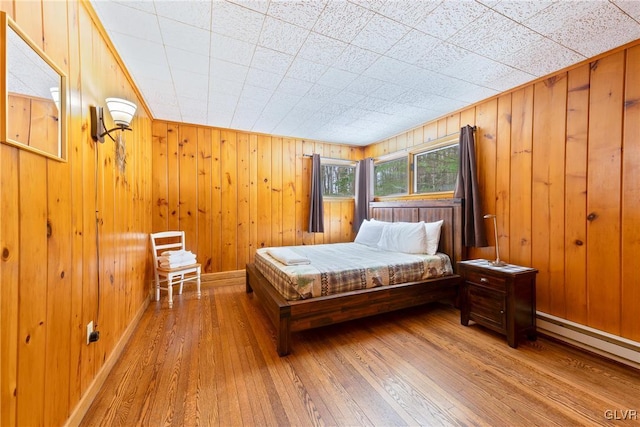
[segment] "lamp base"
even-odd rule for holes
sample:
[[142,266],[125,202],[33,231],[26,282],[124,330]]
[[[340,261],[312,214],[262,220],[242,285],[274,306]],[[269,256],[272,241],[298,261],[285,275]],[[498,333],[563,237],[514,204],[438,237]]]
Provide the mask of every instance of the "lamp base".
[[491,261],[486,261],[491,265],[497,267],[502,267],[507,265],[508,264],[504,262],[499,259],[498,259]]

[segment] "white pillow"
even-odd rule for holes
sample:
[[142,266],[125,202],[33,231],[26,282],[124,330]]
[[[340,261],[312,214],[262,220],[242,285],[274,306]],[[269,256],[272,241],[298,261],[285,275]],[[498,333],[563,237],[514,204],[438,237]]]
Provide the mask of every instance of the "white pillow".
[[430,255],[434,255],[438,249],[441,232],[441,228],[444,220],[440,220],[435,222],[428,222],[424,223],[426,233],[427,237],[427,248],[426,253]]
[[391,251],[410,253],[426,253],[427,249],[427,237],[424,222],[417,223],[399,222],[387,224],[384,228],[378,244],[379,248]]
[[372,247],[376,247],[380,239],[383,230],[386,224],[389,223],[378,221],[370,220],[364,220],[361,225],[354,241],[354,242],[368,246]]

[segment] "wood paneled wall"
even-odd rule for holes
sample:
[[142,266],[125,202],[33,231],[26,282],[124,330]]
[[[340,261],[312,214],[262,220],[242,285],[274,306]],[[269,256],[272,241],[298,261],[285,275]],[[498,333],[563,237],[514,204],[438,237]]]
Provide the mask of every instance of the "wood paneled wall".
[[[8,145],[0,144],[0,287],[0,346],[0,426],[63,425],[136,315],[146,304],[150,288],[148,235],[151,225],[151,121],[144,109],[140,108],[126,137],[128,155],[125,173],[115,167],[113,142],[108,138],[104,144],[95,145],[90,137],[89,105],[103,105],[107,96],[119,96],[139,103],[136,94],[83,4],[76,1],[14,1],[0,1],[0,6],[69,76],[69,103],[68,162],[60,162]],[[86,346],[86,324],[94,320],[100,332],[100,341]]]
[[153,125],[153,231],[176,229],[185,230],[188,249],[196,253],[205,273],[239,270],[252,260],[256,249],[262,247],[352,241],[353,200],[325,200],[325,233],[308,233],[308,223],[311,158],[304,156],[315,153],[332,158],[361,159],[364,148],[307,141],[231,130],[155,121]]
[[[366,148],[365,155],[374,157],[409,147],[459,130],[465,124],[477,125],[476,142],[479,179],[485,213],[497,213],[501,259],[537,268],[537,307],[540,311],[636,341],[640,341],[640,277],[635,266],[640,258],[640,44],[605,55],[579,66],[517,89]],[[492,224],[487,223],[490,248],[471,248],[470,257],[495,258]]]

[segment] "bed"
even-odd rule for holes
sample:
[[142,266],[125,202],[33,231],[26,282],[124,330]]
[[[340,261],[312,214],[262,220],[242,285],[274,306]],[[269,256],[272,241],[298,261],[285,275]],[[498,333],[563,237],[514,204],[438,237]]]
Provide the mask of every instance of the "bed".
[[457,262],[463,259],[461,225],[462,217],[460,199],[393,202],[371,202],[369,217],[380,221],[393,222],[431,222],[443,220],[438,248],[438,252],[447,254],[454,273],[439,277],[397,284],[360,289],[339,293],[292,300],[285,298],[258,269],[254,262],[246,265],[246,292],[256,296],[276,330],[276,344],[278,355],[283,356],[290,353],[291,333],[415,306],[437,301],[447,301],[452,303],[456,300],[458,288],[461,278],[456,272]]

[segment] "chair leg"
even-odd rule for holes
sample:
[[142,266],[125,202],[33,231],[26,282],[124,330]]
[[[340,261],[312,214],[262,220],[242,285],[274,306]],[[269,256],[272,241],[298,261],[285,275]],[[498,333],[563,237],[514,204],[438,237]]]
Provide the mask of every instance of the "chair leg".
[[200,299],[201,297],[201,287],[200,268],[198,268],[197,271],[197,277],[196,281],[197,285],[197,298]]
[[180,275],[180,281],[179,294],[181,295],[183,291],[184,278],[184,274]]
[[173,277],[169,277],[168,280],[167,286],[168,294],[168,304],[169,308],[172,308],[173,304],[173,294],[172,290],[173,284]]
[[155,297],[156,301],[159,301],[160,299],[160,284],[159,275],[156,274],[155,277]]

